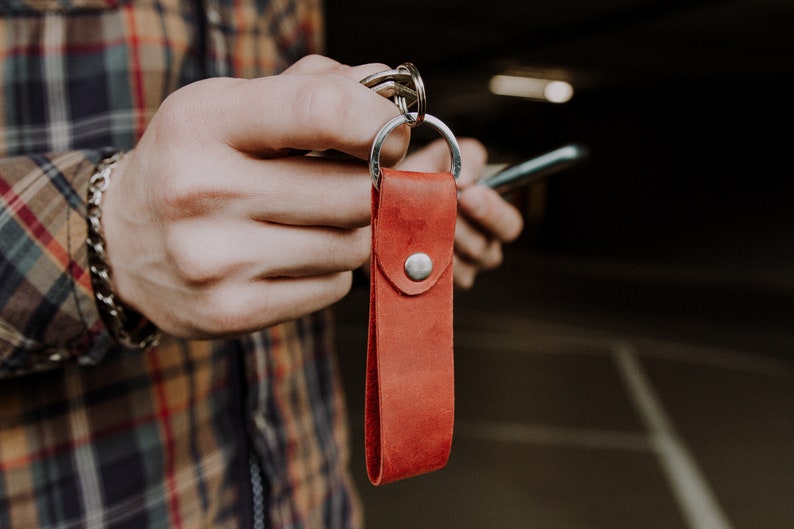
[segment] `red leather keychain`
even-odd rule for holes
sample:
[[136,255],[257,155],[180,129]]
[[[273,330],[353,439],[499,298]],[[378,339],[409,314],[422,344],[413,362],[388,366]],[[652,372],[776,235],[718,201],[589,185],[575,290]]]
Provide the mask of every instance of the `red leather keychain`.
[[371,483],[380,485],[442,468],[447,463],[451,447],[454,417],[454,381],[452,297],[453,291],[452,260],[457,204],[456,180],[460,172],[460,151],[454,136],[442,122],[426,113],[422,123],[428,123],[439,131],[449,143],[452,160],[450,173],[420,173],[381,168],[379,162],[381,145],[390,132],[400,125],[416,124],[417,113],[400,115],[385,125],[374,142],[370,160],[370,168],[374,182],[372,194],[372,251],[369,330],[366,379],[365,432],[367,470]]

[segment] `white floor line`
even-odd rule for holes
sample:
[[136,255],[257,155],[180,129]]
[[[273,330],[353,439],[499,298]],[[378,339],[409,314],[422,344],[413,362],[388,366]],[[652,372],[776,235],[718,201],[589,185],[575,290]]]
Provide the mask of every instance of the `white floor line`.
[[[605,349],[613,350],[616,343],[627,340],[649,344],[660,350],[642,352],[644,357],[653,357],[682,363],[761,375],[779,379],[794,380],[794,368],[789,360],[710,346],[697,345],[693,343],[654,338],[618,336],[612,333],[566,324],[557,324],[514,315],[501,315],[469,310],[470,314],[476,314],[476,319],[482,323],[488,330],[467,328],[456,329],[456,341],[472,348],[493,348],[496,343],[501,351],[527,354],[528,350],[537,352],[541,344],[568,344],[576,346],[595,346],[591,351],[577,350],[575,354],[605,355]],[[532,348],[528,348],[524,340],[530,329],[533,334]],[[571,351],[561,351],[560,354],[571,354]]]
[[633,402],[641,418],[649,431],[659,457],[662,467],[684,516],[692,529],[731,529],[732,525],[724,513],[689,449],[676,433],[674,427],[666,414],[645,373],[637,360],[636,352],[628,345],[616,347],[615,360],[624,379]]

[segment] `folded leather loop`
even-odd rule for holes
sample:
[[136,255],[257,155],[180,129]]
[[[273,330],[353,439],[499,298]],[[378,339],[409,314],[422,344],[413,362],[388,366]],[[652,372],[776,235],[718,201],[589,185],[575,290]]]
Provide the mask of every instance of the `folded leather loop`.
[[[451,173],[421,173],[383,169],[380,186],[372,190],[372,250],[369,334],[366,377],[365,430],[367,470],[371,483],[378,485],[436,470],[446,465],[450,453],[454,418],[454,378],[452,296],[453,291],[452,258],[457,204],[456,183]],[[432,262],[432,273],[420,282],[410,278],[404,269],[406,257],[416,253],[428,254]]]

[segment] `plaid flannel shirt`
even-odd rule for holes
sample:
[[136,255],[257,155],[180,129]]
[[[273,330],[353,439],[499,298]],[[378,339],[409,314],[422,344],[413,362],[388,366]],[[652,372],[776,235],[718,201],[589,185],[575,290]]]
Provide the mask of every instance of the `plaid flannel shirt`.
[[105,150],[132,148],[163,99],[180,86],[208,76],[251,77],[276,73],[301,56],[319,49],[322,33],[320,0],[0,0],[0,245],[0,528],[229,528],[236,527],[306,528],[355,526],[360,522],[347,468],[345,410],[331,349],[329,312],[322,312],[233,341],[189,342],[166,337],[158,347],[144,354],[113,345],[103,327],[92,298],[85,246],[85,199],[89,176]]

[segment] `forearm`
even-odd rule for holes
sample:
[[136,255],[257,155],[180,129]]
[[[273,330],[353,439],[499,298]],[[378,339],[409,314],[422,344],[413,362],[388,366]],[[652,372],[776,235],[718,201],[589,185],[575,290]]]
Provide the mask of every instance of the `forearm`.
[[111,343],[104,330],[93,297],[85,242],[86,236],[85,205],[88,182],[101,153],[94,151],[69,151],[67,152],[0,159],[0,264],[0,377],[14,376],[73,363],[95,363],[105,352]]

